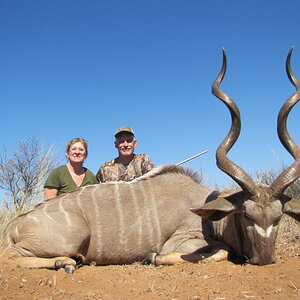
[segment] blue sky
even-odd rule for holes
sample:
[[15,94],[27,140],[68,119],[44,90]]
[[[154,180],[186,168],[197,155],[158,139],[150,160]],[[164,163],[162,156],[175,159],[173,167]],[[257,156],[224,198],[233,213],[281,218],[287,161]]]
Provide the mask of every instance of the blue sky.
[[[184,165],[204,173],[209,184],[225,185],[232,180],[217,168],[215,162],[215,151],[228,132],[230,125],[230,116],[224,104],[211,94],[211,86],[222,66],[222,46],[227,51],[228,67],[221,88],[233,98],[239,107],[242,119],[241,137],[227,156],[252,175],[263,169],[279,168],[282,162],[290,165],[293,160],[279,142],[276,131],[277,114],[283,102],[295,92],[285,73],[285,60],[291,46],[295,46],[292,61],[293,72],[300,78],[300,23],[299,19],[300,1],[296,0],[209,1],[183,0],[85,0],[25,0],[0,0],[0,88],[1,114],[0,149],[12,151],[17,142],[33,135],[48,147],[54,144],[63,164],[65,143],[74,137],[83,137],[89,141],[89,156],[84,165],[96,174],[100,165],[116,156],[116,150],[113,145],[115,129],[124,125],[133,127],[138,140],[137,153],[147,153],[157,165],[179,162],[203,150],[209,152]],[[289,132],[296,142],[300,141],[299,121],[300,109],[297,105],[293,110],[288,121]]]

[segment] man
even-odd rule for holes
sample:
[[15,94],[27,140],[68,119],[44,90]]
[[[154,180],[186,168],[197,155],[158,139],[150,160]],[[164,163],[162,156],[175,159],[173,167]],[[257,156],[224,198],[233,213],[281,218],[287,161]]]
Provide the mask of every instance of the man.
[[97,173],[96,177],[99,182],[120,181],[129,181],[142,175],[154,168],[154,164],[148,155],[144,154],[134,154],[134,151],[137,144],[133,130],[129,127],[122,127],[117,129],[115,133],[115,140],[114,144],[118,151],[119,156],[116,158],[103,164]]

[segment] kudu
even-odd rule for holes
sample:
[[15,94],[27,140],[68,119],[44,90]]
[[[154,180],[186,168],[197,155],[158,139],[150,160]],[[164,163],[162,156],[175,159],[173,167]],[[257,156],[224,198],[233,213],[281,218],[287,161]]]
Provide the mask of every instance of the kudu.
[[85,187],[39,204],[27,213],[19,216],[8,224],[2,237],[1,252],[2,262],[29,268],[56,268],[64,267],[71,274],[79,261],[84,264],[128,264],[138,261],[151,262],[155,264],[172,264],[179,261],[198,261],[205,258],[214,261],[226,259],[228,255],[241,257],[246,256],[252,264],[268,264],[274,262],[274,246],[278,228],[278,224],[283,212],[299,220],[300,212],[300,201],[283,195],[285,189],[299,177],[299,149],[287,133],[286,122],[289,112],[299,99],[299,83],[290,69],[290,52],[287,59],[287,72],[291,82],[297,87],[297,92],[283,105],[278,118],[278,134],[282,143],[295,159],[295,162],[274,181],[271,186],[256,185],[250,177],[239,167],[228,159],[226,155],[239,136],[241,123],[238,109],[233,101],[218,88],[226,72],[226,55],[223,49],[223,65],[220,73],[213,85],[213,93],[226,104],[231,114],[232,124],[230,131],[219,147],[216,154],[218,167],[237,182],[242,190],[227,197],[209,190],[198,182],[194,174],[174,165],[160,167],[130,182],[107,183]]

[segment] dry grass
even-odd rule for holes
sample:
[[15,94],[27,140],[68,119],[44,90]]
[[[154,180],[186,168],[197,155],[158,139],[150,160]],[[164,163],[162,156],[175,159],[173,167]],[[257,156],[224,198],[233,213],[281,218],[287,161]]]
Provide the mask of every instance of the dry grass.
[[32,209],[35,205],[43,200],[43,192],[40,192],[38,196],[31,201],[30,203],[26,203],[22,208],[23,209],[18,208],[16,209],[14,205],[10,203],[10,204],[6,202],[4,203],[2,202],[0,206],[0,236],[1,236],[5,228],[9,222],[21,214],[26,212]]
[[276,242],[276,250],[279,256],[282,256],[281,249],[284,249],[284,256],[289,257],[296,256],[300,255],[300,223],[294,219],[286,215],[283,215],[282,220],[281,218],[279,230]]
[[2,233],[9,222],[13,219],[19,215],[15,209],[8,209],[2,206],[1,208],[0,206],[0,235],[2,235]]

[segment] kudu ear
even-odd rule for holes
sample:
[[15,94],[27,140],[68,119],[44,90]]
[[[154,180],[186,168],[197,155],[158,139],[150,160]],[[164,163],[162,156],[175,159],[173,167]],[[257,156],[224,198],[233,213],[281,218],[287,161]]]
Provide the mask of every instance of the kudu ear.
[[221,197],[217,198],[217,199],[207,203],[200,208],[191,208],[190,211],[204,218],[208,219],[212,221],[217,221],[231,214],[239,211],[237,207],[232,203],[226,199]]
[[299,199],[292,199],[290,200],[284,204],[283,211],[283,212],[287,214],[293,218],[300,222],[300,203]]

